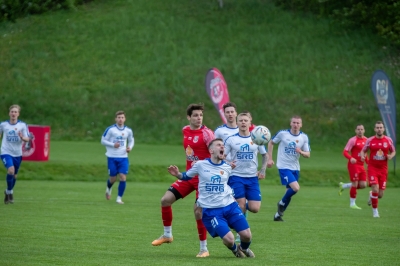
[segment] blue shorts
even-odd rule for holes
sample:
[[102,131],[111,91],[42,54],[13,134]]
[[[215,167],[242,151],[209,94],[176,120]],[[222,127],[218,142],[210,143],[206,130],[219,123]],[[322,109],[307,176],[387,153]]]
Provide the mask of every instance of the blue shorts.
[[113,177],[120,173],[121,174],[128,174],[129,165],[129,161],[128,158],[112,158],[108,157],[108,170],[109,176]]
[[282,169],[278,169],[279,174],[281,179],[281,184],[286,186],[287,188],[291,187],[288,185],[293,182],[298,182],[300,176],[300,172],[297,170]]
[[234,176],[230,176],[228,181],[228,185],[232,188],[234,195],[235,199],[246,198],[247,200],[260,201],[261,201],[261,194],[259,184],[258,177],[244,178],[245,177]]
[[10,155],[5,154],[0,156],[3,163],[6,169],[10,168],[10,167],[14,166],[15,172],[14,170],[14,174],[17,174],[19,169],[22,162],[22,156],[20,156],[14,157]]
[[244,215],[237,202],[234,202],[229,205],[225,207],[217,208],[203,208],[202,220],[207,230],[212,237],[218,236],[222,238],[229,232],[231,227],[237,232],[239,232],[248,229],[249,227],[248,223]]

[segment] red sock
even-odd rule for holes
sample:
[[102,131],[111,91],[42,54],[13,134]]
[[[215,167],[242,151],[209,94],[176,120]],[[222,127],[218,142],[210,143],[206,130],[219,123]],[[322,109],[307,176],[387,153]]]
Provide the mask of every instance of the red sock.
[[378,199],[379,193],[375,192],[372,192],[371,194],[371,198],[372,208],[378,208]]
[[198,233],[199,237],[199,240],[202,241],[206,240],[207,238],[207,231],[201,219],[197,220],[196,219]]
[[167,206],[165,207],[161,207],[162,217],[164,227],[165,226],[171,226],[172,224],[173,215],[172,212],[172,208],[171,206]]
[[357,194],[357,188],[352,186],[351,185],[350,192],[350,198],[351,198],[355,199]]

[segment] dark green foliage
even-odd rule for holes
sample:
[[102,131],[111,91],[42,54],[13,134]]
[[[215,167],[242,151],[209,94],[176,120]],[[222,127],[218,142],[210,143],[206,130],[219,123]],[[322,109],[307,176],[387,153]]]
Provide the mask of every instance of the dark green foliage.
[[328,16],[334,18],[337,22],[346,26],[360,28],[372,29],[385,39],[395,46],[400,47],[400,1],[396,0],[381,0],[377,1],[367,0],[315,0],[311,1],[307,0],[274,0],[275,4],[289,10],[309,12],[323,16]]
[[44,13],[48,11],[64,9],[69,9],[73,7],[90,1],[91,0],[0,0],[0,22],[7,20],[15,22],[16,18],[22,17],[33,14],[39,14]]

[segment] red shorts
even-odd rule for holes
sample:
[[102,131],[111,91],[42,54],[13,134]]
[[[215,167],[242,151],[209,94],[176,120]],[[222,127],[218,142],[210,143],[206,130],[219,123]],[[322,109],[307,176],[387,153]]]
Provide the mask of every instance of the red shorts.
[[183,198],[190,194],[191,192],[196,191],[196,200],[198,197],[198,185],[199,181],[198,176],[196,176],[191,179],[187,181],[178,180],[174,182],[171,186],[179,192]]
[[353,182],[358,181],[366,181],[367,179],[367,174],[365,169],[363,165],[353,164],[348,164],[348,169],[350,180],[351,181]]
[[368,169],[368,178],[369,186],[375,185],[379,185],[379,189],[381,190],[385,190],[386,189],[386,185],[388,173],[388,169],[376,168],[369,166]]

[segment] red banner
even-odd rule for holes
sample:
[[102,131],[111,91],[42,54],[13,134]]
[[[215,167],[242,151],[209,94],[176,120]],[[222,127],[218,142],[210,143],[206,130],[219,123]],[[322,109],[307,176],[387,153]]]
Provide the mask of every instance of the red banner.
[[227,85],[225,80],[221,72],[216,68],[212,68],[207,72],[205,82],[205,88],[207,92],[215,107],[219,113],[224,124],[226,121],[222,107],[225,103],[229,102],[229,97]]

